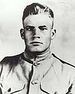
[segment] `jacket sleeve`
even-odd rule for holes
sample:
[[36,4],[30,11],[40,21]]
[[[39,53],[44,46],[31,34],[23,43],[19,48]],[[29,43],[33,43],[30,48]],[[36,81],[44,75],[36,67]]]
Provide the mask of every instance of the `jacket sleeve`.
[[2,60],[0,63],[0,94],[4,94],[3,93],[2,87],[3,88],[1,75],[2,75],[3,67],[2,61],[4,60]]
[[66,94],[75,94],[75,68],[72,69],[74,70],[72,70],[70,75],[69,86]]
[[11,94],[9,92],[5,93],[4,82],[3,82],[6,75],[8,74],[9,70],[9,66],[8,61],[9,63],[8,59],[10,58],[6,57],[1,60],[3,61],[0,61],[0,94]]
[[3,59],[0,63],[0,78],[1,80],[1,76],[3,69],[3,65],[2,61],[3,63]]
[[[75,94],[75,77],[74,77],[72,82],[71,83],[71,84],[68,90],[70,93],[66,93],[69,94]],[[74,75],[75,75],[75,74],[74,73]]]

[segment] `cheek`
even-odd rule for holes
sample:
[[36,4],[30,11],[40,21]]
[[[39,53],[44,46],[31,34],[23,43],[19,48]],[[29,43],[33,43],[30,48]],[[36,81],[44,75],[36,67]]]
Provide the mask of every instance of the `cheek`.
[[27,31],[25,33],[25,39],[30,39],[32,37],[32,33]]
[[47,45],[51,43],[51,35],[47,34],[49,35],[45,35],[44,37],[44,41],[46,45]]
[[45,34],[44,32],[44,40],[49,41],[51,38],[51,33],[50,32],[46,32]]

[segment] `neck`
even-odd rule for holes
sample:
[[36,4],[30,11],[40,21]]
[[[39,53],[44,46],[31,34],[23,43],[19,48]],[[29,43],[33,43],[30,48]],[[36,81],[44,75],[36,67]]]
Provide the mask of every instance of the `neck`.
[[49,55],[50,51],[50,48],[47,48],[47,49],[41,52],[32,52],[26,49],[25,50],[24,55],[25,53],[25,57],[26,57],[32,60],[32,59],[35,60],[40,58],[40,59],[45,57]]

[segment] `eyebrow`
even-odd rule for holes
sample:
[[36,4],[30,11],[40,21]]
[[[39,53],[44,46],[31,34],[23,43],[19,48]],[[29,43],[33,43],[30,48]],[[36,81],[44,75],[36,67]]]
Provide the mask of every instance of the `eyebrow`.
[[39,28],[43,27],[47,27],[44,25],[43,26],[39,26]]
[[26,27],[31,28],[36,28],[34,26],[30,26],[28,25],[24,28],[28,28]]

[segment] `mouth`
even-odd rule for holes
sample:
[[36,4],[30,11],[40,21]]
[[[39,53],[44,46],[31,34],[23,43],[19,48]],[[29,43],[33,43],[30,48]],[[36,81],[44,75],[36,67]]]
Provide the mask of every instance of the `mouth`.
[[39,42],[35,41],[37,42],[33,42],[29,43],[35,45],[33,46],[38,46],[40,44],[44,44],[41,42]]

